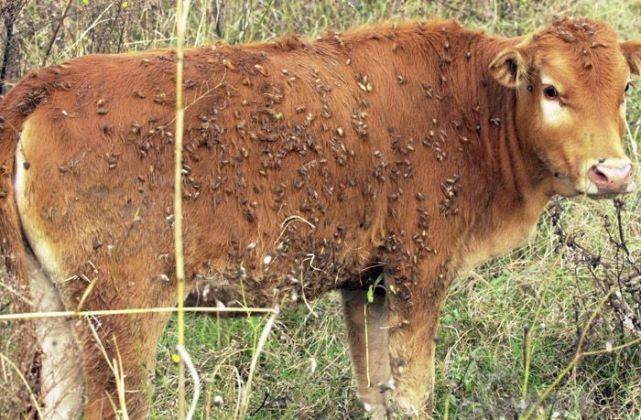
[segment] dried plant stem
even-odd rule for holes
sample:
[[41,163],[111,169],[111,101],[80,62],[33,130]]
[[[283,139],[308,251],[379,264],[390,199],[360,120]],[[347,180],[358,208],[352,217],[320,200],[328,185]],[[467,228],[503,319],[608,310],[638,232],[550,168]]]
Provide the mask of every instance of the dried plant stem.
[[611,349],[596,350],[582,353],[582,356],[586,357],[587,356],[591,356],[604,354],[616,352],[632,346],[637,344],[641,344],[641,337],[635,339],[620,345],[612,347]]
[[81,311],[82,307],[83,307],[84,303],[90,294],[98,280],[98,278],[94,278],[96,279],[92,280],[83,293],[83,294],[77,306],[76,311]]
[[4,19],[5,31],[4,51],[2,55],[2,61],[0,67],[0,95],[5,94],[5,81],[9,72],[9,64],[12,52],[12,47],[14,35],[14,26],[21,10],[26,4],[28,0],[5,0],[4,2],[0,0],[0,19]]
[[194,391],[191,404],[188,412],[185,420],[191,420],[195,413],[200,393],[201,384],[199,376],[197,371],[194,366],[190,356],[186,349],[183,346],[177,345],[176,348],[177,351],[180,356],[181,360],[187,367],[193,382],[194,387]]
[[268,319],[262,331],[252,357],[250,368],[246,384],[242,389],[241,400],[234,418],[239,419],[245,418],[247,413],[249,402],[249,397],[251,390],[252,381],[260,355],[275,321],[280,311],[279,306],[275,305],[272,315]]
[[528,390],[529,378],[530,374],[532,349],[531,338],[532,332],[531,328],[524,328],[523,341],[523,358],[524,368],[521,397],[524,401],[526,397]]
[[53,33],[47,46],[42,62],[42,66],[45,66],[48,59],[53,45],[61,28],[71,6],[74,0],[69,0],[59,21]]
[[4,93],[4,88],[5,80],[7,75],[9,64],[9,59],[11,52],[11,45],[13,41],[14,29],[14,17],[10,16],[5,19],[5,31],[6,29],[5,38],[4,49],[1,68],[0,69],[0,95]]
[[241,402],[243,386],[242,385],[242,380],[240,376],[240,374],[237,368],[233,366],[233,370],[235,375],[238,391],[237,393],[234,414],[234,419],[236,419],[239,417],[237,415],[239,411]]
[[[31,320],[35,319],[56,318],[102,316],[128,315],[178,312],[178,307],[153,307],[151,308],[135,308],[108,310],[70,311],[37,312],[17,313],[0,315],[0,321]],[[226,312],[235,313],[244,313],[248,314],[255,313],[274,313],[274,308],[260,308],[240,307],[236,308],[200,307],[183,307],[183,312],[216,313],[222,313]]]
[[117,342],[115,335],[113,341],[116,352],[116,357],[113,358],[112,362],[114,377],[116,384],[117,392],[120,408],[120,415],[123,420],[129,420],[129,418],[126,403],[126,392],[124,370],[122,359]]
[[[182,163],[184,119],[183,82],[184,58],[184,40],[186,23],[183,10],[183,0],[176,0],[176,100],[175,141],[174,206],[174,237],[178,308],[177,315],[177,347],[185,347],[184,318],[185,278],[184,269],[183,213],[182,204]],[[185,416],[185,366],[182,358],[178,365],[178,418],[182,420]]]
[[524,373],[522,387],[522,398],[524,401],[527,396],[531,364],[532,351],[533,351],[531,338],[536,328],[536,324],[542,308],[546,290],[544,290],[539,301],[531,327],[524,330],[523,344],[524,358],[523,357],[524,365]]
[[529,408],[521,418],[522,420],[526,420],[532,417],[536,408],[542,404],[543,402],[569,372],[579,364],[584,357],[613,353],[638,344],[641,344],[641,337],[638,338],[612,348],[585,352],[577,352],[573,358],[559,374],[553,383],[545,389],[536,403]]
[[17,374],[25,386],[33,403],[35,409],[37,413],[39,418],[44,419],[43,414],[41,410],[37,400],[28,382],[24,376],[19,368],[6,356],[0,352],[0,359],[3,363],[7,363],[12,369],[14,369]]
[[614,290],[611,290],[599,303],[593,311],[585,325],[585,326],[577,344],[577,348],[574,356],[571,360],[557,376],[555,380],[544,390],[537,401],[531,406],[527,410],[522,417],[522,420],[530,419],[534,414],[536,410],[547,398],[551,393],[567,375],[569,372],[579,364],[584,355],[582,350],[586,335],[590,328],[596,317],[601,311],[607,302]]
[[[94,326],[91,321],[87,322],[98,348],[101,352],[107,364],[112,372],[116,386],[120,409],[120,416],[125,420],[129,420],[126,404],[126,400],[125,396],[126,390],[124,382],[123,369],[121,357],[115,336],[114,335],[113,340],[118,360],[116,358],[110,359],[104,346]],[[110,395],[108,394],[109,401],[115,414],[118,414],[118,409],[115,404]]]
[[366,377],[367,381],[367,387],[370,388],[371,386],[370,368],[369,351],[369,339],[368,330],[367,307],[367,301],[363,306],[363,311],[364,323],[363,321],[364,328],[365,350]]

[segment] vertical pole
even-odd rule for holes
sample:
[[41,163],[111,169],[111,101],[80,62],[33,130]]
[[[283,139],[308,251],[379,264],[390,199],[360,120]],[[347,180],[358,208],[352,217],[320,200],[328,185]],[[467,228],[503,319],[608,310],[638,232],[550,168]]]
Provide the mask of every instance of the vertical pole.
[[[176,111],[175,144],[174,215],[175,260],[176,268],[178,312],[177,313],[177,345],[184,347],[185,343],[184,332],[184,309],[185,287],[183,228],[182,187],[182,165],[184,121],[183,80],[184,58],[184,41],[186,20],[183,15],[183,0],[176,0]],[[180,420],[185,419],[185,369],[183,360],[180,360],[178,367],[178,416]]]

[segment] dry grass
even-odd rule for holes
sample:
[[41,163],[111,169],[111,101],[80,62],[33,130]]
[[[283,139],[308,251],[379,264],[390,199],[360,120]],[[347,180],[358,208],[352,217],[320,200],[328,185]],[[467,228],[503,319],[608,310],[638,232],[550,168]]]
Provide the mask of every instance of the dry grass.
[[[594,311],[607,295],[583,260],[578,262],[576,251],[560,245],[553,214],[542,219],[535,239],[518,250],[461,278],[452,288],[442,318],[437,361],[437,417],[463,418],[517,416],[543,395],[552,383],[558,382],[541,405],[543,417],[634,418],[641,416],[641,349],[637,346],[616,348],[637,338],[633,332],[621,325],[614,309],[606,302],[602,311]],[[355,396],[344,337],[339,299],[333,295],[283,313],[272,325],[270,340],[260,340],[267,318],[252,317],[224,319],[211,315],[186,314],[185,344],[201,377],[203,394],[196,413],[205,418],[232,417],[243,402],[242,387],[251,375],[252,360],[259,342],[263,344],[262,360],[254,359],[254,369],[260,368],[254,378],[246,414],[253,418],[361,417]],[[285,0],[193,0],[186,31],[186,45],[205,45],[220,37],[233,43],[272,38],[293,30],[313,37],[329,28],[339,29],[368,21],[398,17],[455,17],[467,24],[506,34],[521,34],[550,21],[554,14],[584,15],[609,21],[625,38],[641,38],[641,2],[617,0],[479,1]],[[174,3],[167,0],[132,1],[116,0],[30,0],[17,17],[8,71],[9,85],[41,62],[55,63],[86,53],[142,50],[172,45],[175,20]],[[563,209],[561,223],[567,232],[595,253],[611,259],[616,252],[604,227],[602,215],[617,219],[612,202],[582,199],[559,202]],[[172,321],[159,347],[155,391],[150,396],[153,418],[170,418],[176,413],[178,377],[172,357],[176,340],[176,324]],[[632,258],[641,256],[641,197],[637,194],[627,198],[623,221]],[[629,105],[630,146],[641,143],[641,88],[635,88]],[[8,322],[0,321],[0,337],[7,337]],[[0,363],[0,380],[11,367]],[[0,292],[0,314],[4,313],[5,295]],[[581,329],[595,313],[591,328]],[[577,348],[585,355],[578,363]],[[0,419],[4,393],[0,392]],[[631,300],[631,309],[641,315]]]

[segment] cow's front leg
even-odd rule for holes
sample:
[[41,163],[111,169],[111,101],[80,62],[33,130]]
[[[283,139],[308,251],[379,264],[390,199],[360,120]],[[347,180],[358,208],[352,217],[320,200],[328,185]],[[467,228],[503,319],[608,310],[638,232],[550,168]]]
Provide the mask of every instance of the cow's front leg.
[[391,376],[388,353],[387,310],[384,293],[375,293],[372,302],[367,302],[367,290],[355,289],[342,289],[344,314],[355,376],[357,381],[359,398],[372,418],[380,419],[385,417],[386,413],[385,398],[386,383],[390,380]]
[[388,285],[389,339],[389,353],[394,389],[390,408],[399,414],[422,418],[430,418],[433,407],[434,371],[434,362],[439,314],[447,288],[446,282],[426,280],[425,284],[419,283],[409,287],[405,281]]

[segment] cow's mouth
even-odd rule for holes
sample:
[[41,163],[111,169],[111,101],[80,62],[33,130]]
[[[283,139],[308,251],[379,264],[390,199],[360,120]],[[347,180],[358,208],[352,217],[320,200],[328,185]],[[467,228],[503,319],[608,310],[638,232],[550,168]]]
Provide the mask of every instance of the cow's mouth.
[[552,173],[554,177],[553,186],[554,193],[566,197],[573,197],[581,195],[591,195],[584,182],[576,177],[566,173],[558,171]]
[[564,170],[560,168],[544,155],[539,155],[541,167],[546,176],[552,175],[552,194],[554,194],[570,198],[580,195],[586,195],[588,192],[583,177],[575,175],[571,171]]
[[589,192],[585,194],[592,199],[608,199],[615,198],[619,196],[629,194],[635,191],[635,185],[631,185],[623,191],[606,191],[594,193]]

